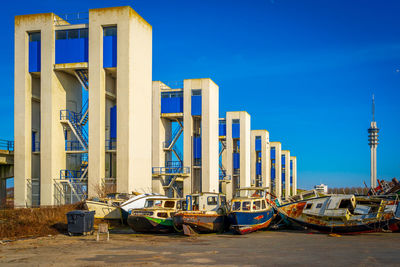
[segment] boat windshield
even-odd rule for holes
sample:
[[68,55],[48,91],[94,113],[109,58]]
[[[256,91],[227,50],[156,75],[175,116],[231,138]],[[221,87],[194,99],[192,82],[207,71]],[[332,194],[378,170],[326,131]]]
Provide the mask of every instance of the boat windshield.
[[241,202],[239,201],[235,201],[237,202],[233,202],[232,209],[233,211],[237,211],[240,210],[241,206]]
[[251,202],[249,201],[244,201],[242,205],[242,210],[247,211],[249,211],[251,207]]
[[154,200],[147,200],[144,207],[146,208],[153,207],[154,204]]
[[253,203],[253,210],[260,210],[261,208],[261,201],[259,200],[255,201]]
[[145,208],[156,207],[161,207],[162,205],[162,200],[147,200],[145,204]]

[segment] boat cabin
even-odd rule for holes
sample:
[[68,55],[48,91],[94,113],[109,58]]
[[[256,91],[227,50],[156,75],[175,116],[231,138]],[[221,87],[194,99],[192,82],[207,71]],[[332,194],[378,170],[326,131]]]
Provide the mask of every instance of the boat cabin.
[[226,201],[226,197],[224,194],[216,193],[200,193],[198,194],[187,195],[186,197],[186,201],[187,205],[186,210],[189,211],[218,211],[219,209],[226,210],[227,205]]
[[232,212],[245,212],[264,211],[268,209],[268,207],[265,198],[261,197],[250,198],[246,197],[239,197],[241,198],[236,198],[232,200],[232,204],[231,209]]
[[260,197],[264,198],[268,197],[269,188],[267,187],[242,187],[244,188],[240,188],[236,189],[235,196],[236,197]]
[[146,209],[172,209],[181,210],[182,208],[182,199],[164,198],[154,198],[146,200],[144,207]]
[[150,216],[156,218],[163,218],[163,219],[172,217],[176,212],[182,209],[183,204],[182,199],[164,198],[153,198],[146,200],[145,205],[143,209],[133,209],[131,212],[132,215],[141,216]]

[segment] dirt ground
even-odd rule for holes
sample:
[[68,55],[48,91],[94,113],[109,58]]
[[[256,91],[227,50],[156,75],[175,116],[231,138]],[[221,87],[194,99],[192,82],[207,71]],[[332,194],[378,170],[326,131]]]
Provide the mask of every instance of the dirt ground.
[[178,235],[157,235],[135,234],[130,230],[119,230],[112,233],[107,243],[105,234],[101,236],[101,240],[97,243],[96,236],[72,236],[60,235],[22,240],[11,242],[5,242],[0,245],[0,265],[21,266],[103,266],[116,265],[120,266],[145,265],[186,265],[253,266],[281,265],[314,266],[383,266],[400,266],[400,233],[375,233],[359,235],[334,237],[324,234],[290,231],[262,231],[242,236],[229,234],[212,234],[189,237]]

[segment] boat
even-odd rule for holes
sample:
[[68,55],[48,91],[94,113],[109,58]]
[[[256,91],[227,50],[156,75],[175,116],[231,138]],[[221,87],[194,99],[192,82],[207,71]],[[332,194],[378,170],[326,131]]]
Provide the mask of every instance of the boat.
[[95,197],[91,199],[86,200],[84,204],[86,209],[90,211],[95,211],[95,218],[99,219],[116,220],[121,220],[121,211],[119,207],[121,203],[122,203],[129,199],[130,195],[121,193],[111,193],[103,198]]
[[131,213],[128,217],[127,222],[130,227],[136,232],[146,232],[163,233],[167,233],[174,232],[174,228],[172,216],[178,211],[182,209],[182,199],[172,198],[148,198],[145,203],[144,208],[138,209],[132,209]]
[[186,195],[186,205],[185,209],[176,213],[173,217],[174,226],[179,230],[191,229],[198,233],[206,233],[223,232],[228,224],[227,216],[227,210],[226,195],[219,193],[197,193],[197,194]]
[[400,196],[400,182],[395,178],[393,178],[392,181],[378,180],[377,179],[378,185],[376,188],[370,188],[368,195],[389,195],[396,194]]
[[228,215],[230,223],[230,228],[234,233],[241,234],[247,234],[262,229],[268,228],[275,215],[274,209],[267,198],[267,192],[268,188],[263,188],[252,187],[248,188],[242,188],[238,190],[238,196],[233,198],[230,211]]
[[279,214],[291,222],[300,225],[308,229],[316,230],[325,233],[329,233],[350,234],[372,232],[387,230],[395,230],[400,220],[400,205],[397,196],[390,197],[386,196],[382,197],[376,196],[358,196],[350,194],[351,195],[332,195],[302,200],[295,202],[278,206],[277,207]]
[[169,198],[167,197],[157,193],[147,193],[143,194],[139,194],[130,198],[124,202],[120,204],[120,208],[122,216],[122,218],[125,222],[128,218],[128,217],[132,210],[137,209],[141,209],[145,207],[146,200],[153,199],[165,198],[164,199]]

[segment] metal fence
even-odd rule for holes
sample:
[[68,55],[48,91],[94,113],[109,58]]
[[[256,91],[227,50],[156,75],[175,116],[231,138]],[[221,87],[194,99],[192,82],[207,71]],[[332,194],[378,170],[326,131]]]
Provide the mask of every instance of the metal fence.
[[78,12],[74,13],[70,13],[58,15],[59,16],[55,17],[54,25],[57,26],[61,26],[71,24],[88,24],[89,22],[89,12]]
[[14,151],[14,141],[12,141],[0,139],[0,149],[3,150]]

